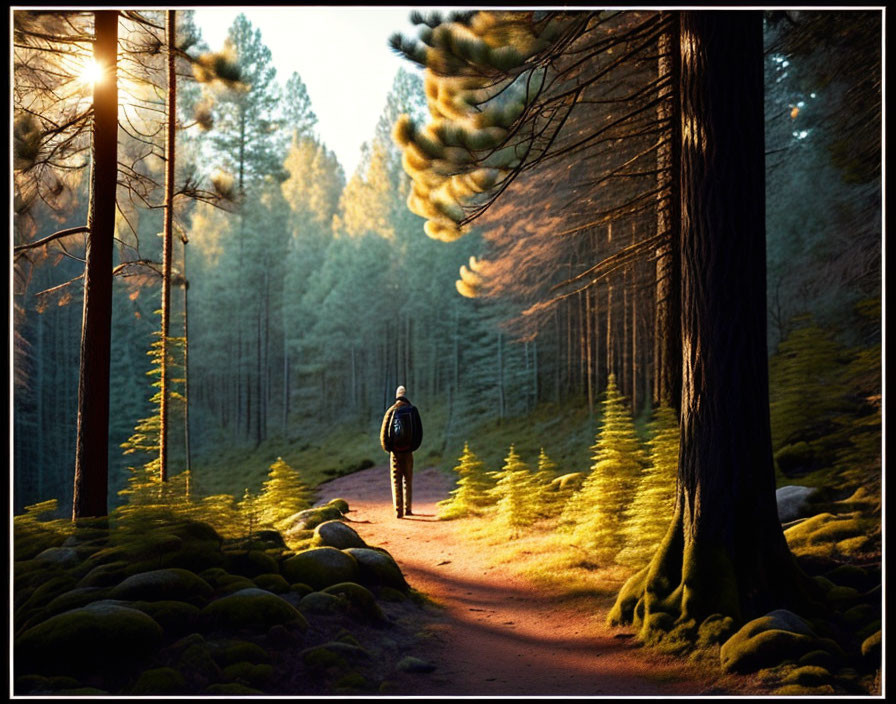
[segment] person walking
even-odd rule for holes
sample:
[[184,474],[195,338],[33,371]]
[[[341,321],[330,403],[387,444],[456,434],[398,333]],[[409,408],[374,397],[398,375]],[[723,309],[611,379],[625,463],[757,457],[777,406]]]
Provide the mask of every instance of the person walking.
[[422,440],[422,425],[417,408],[407,399],[405,386],[397,386],[395,401],[385,412],[381,429],[380,440],[382,449],[390,455],[390,465],[393,505],[397,518],[402,518],[406,515],[412,515],[413,452],[419,448]]

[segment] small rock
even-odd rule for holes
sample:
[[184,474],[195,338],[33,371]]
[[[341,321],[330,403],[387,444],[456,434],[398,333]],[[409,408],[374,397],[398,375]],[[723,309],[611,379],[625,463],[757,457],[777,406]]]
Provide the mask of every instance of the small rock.
[[410,656],[406,656],[397,663],[396,668],[401,671],[411,673],[427,673],[432,672],[437,668],[434,664],[416,657]]
[[811,513],[810,498],[817,493],[818,488],[794,485],[781,486],[776,491],[776,497],[779,521],[785,523],[807,516]]

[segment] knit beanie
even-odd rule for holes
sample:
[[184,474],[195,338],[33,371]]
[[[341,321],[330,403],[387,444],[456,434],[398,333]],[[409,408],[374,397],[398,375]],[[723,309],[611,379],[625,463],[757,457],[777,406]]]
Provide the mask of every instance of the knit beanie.
[[396,394],[396,398],[403,397],[405,396],[406,392],[406,388],[402,385],[401,385],[397,387]]

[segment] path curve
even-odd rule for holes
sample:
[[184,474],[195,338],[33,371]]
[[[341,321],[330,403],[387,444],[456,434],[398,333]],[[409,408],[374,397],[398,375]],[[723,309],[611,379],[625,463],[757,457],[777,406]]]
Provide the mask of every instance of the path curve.
[[[435,503],[449,496],[450,479],[433,467],[414,472],[414,515],[398,520],[394,515],[387,467],[375,467],[324,483],[318,492],[322,502],[341,496],[350,504],[350,523],[368,544],[386,548],[398,562],[411,586],[442,606],[430,625],[421,656],[439,665],[430,675],[406,675],[399,684],[398,694],[436,696],[597,696],[626,695],[684,696],[702,694],[722,694],[730,691],[731,678],[717,679],[680,660],[652,654],[634,644],[629,634],[604,626],[604,613],[584,613],[573,604],[559,604],[552,595],[503,569],[489,565],[487,556],[473,549],[458,532],[458,521],[438,521]],[[745,681],[737,687],[744,694]]]

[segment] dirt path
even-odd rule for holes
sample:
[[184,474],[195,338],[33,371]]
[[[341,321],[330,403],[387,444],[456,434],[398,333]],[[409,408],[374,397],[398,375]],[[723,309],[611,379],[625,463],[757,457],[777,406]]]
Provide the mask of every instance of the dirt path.
[[[504,695],[632,695],[683,696],[699,694],[722,694],[731,689],[730,677],[721,682],[676,659],[653,656],[636,646],[628,635],[604,626],[604,614],[584,612],[573,605],[558,605],[556,599],[504,570],[489,566],[487,556],[476,551],[459,536],[456,521],[437,521],[435,502],[447,497],[451,485],[445,476],[431,467],[414,473],[414,516],[396,520],[393,513],[387,468],[376,467],[328,482],[321,487],[320,495],[325,501],[338,496],[349,501],[352,525],[367,543],[387,549],[397,560],[411,586],[443,607],[429,626],[430,638],[419,655],[438,665],[433,674],[405,676],[397,694],[440,696],[465,695],[499,696]],[[736,688],[744,693],[742,681]]]

